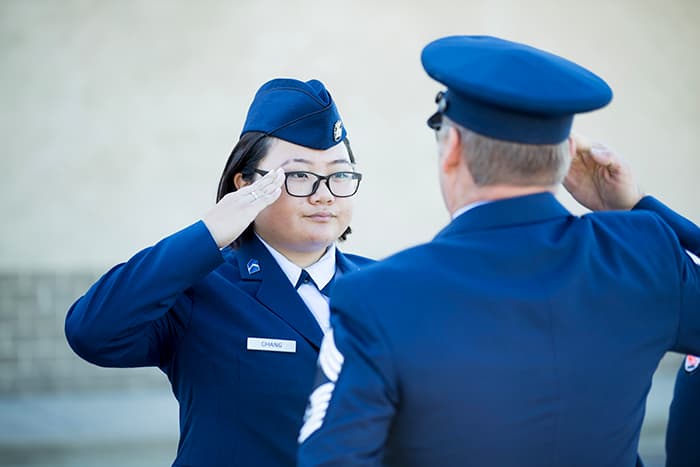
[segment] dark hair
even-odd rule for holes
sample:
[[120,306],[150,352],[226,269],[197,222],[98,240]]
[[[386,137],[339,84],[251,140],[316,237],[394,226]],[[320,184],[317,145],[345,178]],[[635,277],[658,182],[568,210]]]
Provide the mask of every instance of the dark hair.
[[[246,132],[239,140],[234,147],[226,163],[219,182],[216,199],[217,203],[227,194],[237,190],[234,181],[234,177],[237,173],[241,173],[243,179],[251,181],[260,162],[267,154],[272,138],[263,132]],[[235,248],[243,241],[253,237],[253,223],[229,246]],[[347,150],[351,163],[355,164],[355,158],[347,136],[343,141]],[[352,231],[349,225],[337,240],[344,241]]]

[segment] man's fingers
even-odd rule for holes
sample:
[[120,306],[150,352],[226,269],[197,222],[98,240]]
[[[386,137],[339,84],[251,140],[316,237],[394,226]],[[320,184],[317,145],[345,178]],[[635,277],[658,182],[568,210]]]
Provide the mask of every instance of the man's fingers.
[[600,143],[592,143],[585,137],[579,134],[572,133],[570,137],[574,146],[576,158],[580,160],[585,164],[590,163],[591,159],[596,165],[612,168],[610,166],[615,162],[613,150]]
[[615,161],[614,158],[613,153],[610,149],[603,145],[599,144],[595,144],[591,146],[589,154],[593,159],[596,163],[602,166],[611,168]]
[[575,153],[577,154],[586,153],[590,151],[591,145],[590,141],[584,136],[580,134],[572,132],[570,137],[574,146]]

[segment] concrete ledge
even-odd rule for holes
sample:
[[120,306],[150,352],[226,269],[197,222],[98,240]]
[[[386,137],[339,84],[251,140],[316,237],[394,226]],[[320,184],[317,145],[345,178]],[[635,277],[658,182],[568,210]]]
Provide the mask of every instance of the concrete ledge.
[[0,398],[0,449],[45,446],[73,446],[123,444],[141,444],[145,442],[160,442],[171,443],[176,448],[179,433],[178,422],[178,404],[171,393],[160,391],[141,391],[74,395],[68,394],[28,396],[20,396],[12,398]]

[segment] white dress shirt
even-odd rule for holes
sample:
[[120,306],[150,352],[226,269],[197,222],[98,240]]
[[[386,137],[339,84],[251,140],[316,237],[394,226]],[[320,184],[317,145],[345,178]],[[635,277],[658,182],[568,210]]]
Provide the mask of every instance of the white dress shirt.
[[452,217],[453,220],[459,216],[460,215],[478,206],[490,203],[492,201],[488,201],[484,200],[485,201],[477,201],[466,205],[462,207],[455,211]]
[[[304,268],[313,280],[316,285],[309,283],[302,284],[297,288],[297,292],[316,320],[324,334],[330,329],[330,319],[329,298],[320,292],[331,280],[336,272],[336,248],[333,243],[316,263]],[[258,238],[268,250],[291,283],[292,287],[296,285],[303,269],[292,262],[258,236]]]

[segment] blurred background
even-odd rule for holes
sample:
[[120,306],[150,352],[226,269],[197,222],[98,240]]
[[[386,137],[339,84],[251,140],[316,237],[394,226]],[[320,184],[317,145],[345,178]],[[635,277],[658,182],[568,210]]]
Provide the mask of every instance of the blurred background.
[[[435,107],[433,97],[441,87],[424,74],[418,57],[424,44],[438,37],[453,34],[488,34],[529,43],[577,61],[607,79],[616,94],[608,108],[576,118],[575,131],[609,144],[630,161],[645,191],[657,196],[697,223],[699,202],[700,72],[697,50],[700,45],[700,3],[693,0],[546,1],[484,0],[322,2],[313,0],[166,1],[162,0],[0,0],[0,208],[0,466],[170,466],[177,444],[177,407],[165,377],[156,369],[105,370],[82,362],[69,350],[62,332],[66,310],[102,272],[166,235],[198,220],[213,203],[219,175],[240,131],[249,102],[260,85],[272,77],[321,78],[338,103],[364,177],[357,200],[352,236],[342,249],[379,258],[431,238],[448,220],[437,185],[435,139],[424,123]],[[640,448],[648,466],[663,466],[663,436],[678,356],[667,356],[656,373]],[[577,214],[585,211],[562,192],[559,198]]]

